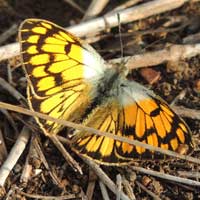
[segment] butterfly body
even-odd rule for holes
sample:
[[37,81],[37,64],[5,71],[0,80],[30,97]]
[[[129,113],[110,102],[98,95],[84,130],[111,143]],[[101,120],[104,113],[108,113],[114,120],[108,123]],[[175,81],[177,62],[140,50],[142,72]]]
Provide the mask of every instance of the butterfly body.
[[[84,125],[106,132],[125,137],[131,140],[136,140],[153,146],[178,152],[182,146],[186,146],[189,151],[192,149],[192,143],[190,130],[183,120],[176,114],[172,110],[163,100],[148,89],[134,81],[129,81],[125,76],[126,70],[122,64],[116,68],[109,68],[106,63],[96,51],[92,47],[66,31],[62,28],[50,22],[44,20],[28,19],[21,24],[19,34],[22,58],[28,82],[28,97],[29,105],[32,110],[44,113],[53,117],[82,123]],[[152,158],[158,155],[154,152],[139,146],[135,146],[103,136],[98,136],[94,134],[83,131],[75,131],[72,147],[73,150],[102,164],[113,165],[118,165],[127,164],[137,158]],[[46,135],[56,134],[63,128],[59,124],[49,121],[47,121],[36,118],[38,124]]]

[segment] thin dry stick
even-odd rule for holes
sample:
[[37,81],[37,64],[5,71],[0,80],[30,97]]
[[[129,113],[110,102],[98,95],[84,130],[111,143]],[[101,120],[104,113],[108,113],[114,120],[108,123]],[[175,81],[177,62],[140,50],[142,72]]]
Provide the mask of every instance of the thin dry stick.
[[[173,61],[184,60],[184,59],[193,57],[200,54],[200,44],[198,43],[199,44],[187,45],[173,45],[162,50],[144,53],[144,54],[135,55],[130,57],[124,57],[123,59],[127,60],[126,67],[130,69],[152,66],[167,62],[168,61]],[[110,60],[110,63],[121,63],[121,58],[116,58],[118,59],[114,59]]]
[[72,0],[64,0],[65,2],[69,4],[74,8],[83,14],[84,12],[84,10],[76,3]]
[[4,139],[1,129],[0,130],[0,163],[4,162],[2,161],[5,160],[8,154]]
[[[116,195],[117,191],[117,187],[113,182],[104,172],[99,166],[98,164],[94,163],[94,161],[92,161],[92,160],[85,157],[82,157],[80,154],[80,156],[87,165],[91,167],[96,174],[105,185]],[[120,193],[120,195],[121,199],[124,200],[130,200],[123,192],[122,190]]]
[[193,178],[200,179],[200,172],[185,171],[177,171],[177,172],[180,176],[185,177]]
[[66,150],[62,144],[58,139],[56,135],[51,135],[53,136],[49,136],[49,137],[51,140],[59,150],[62,154],[66,160],[74,170],[74,171],[78,171],[81,174],[83,174],[81,167],[79,165],[71,156]]
[[122,178],[120,174],[118,174],[116,178],[117,191],[116,200],[120,200],[120,198],[121,194],[120,196],[122,189]]
[[93,198],[94,191],[96,183],[97,177],[95,173],[90,169],[89,170],[89,181],[86,193],[87,198],[89,199],[87,200],[92,200]]
[[6,41],[9,37],[13,35],[17,32],[18,26],[17,24],[13,24],[12,26],[0,35],[0,44],[1,44]]
[[20,48],[19,43],[14,43],[6,45],[5,45],[1,47],[0,48],[0,61],[5,60],[11,58],[15,56],[18,56],[20,51]]
[[110,200],[107,190],[105,186],[102,182],[103,181],[99,181],[99,184],[101,192],[103,199],[104,200]]
[[13,118],[10,113],[6,110],[4,109],[0,109],[0,113],[3,113],[7,119],[10,124],[13,128],[16,134],[18,133],[17,125],[16,124]]
[[127,143],[133,145],[142,147],[151,151],[155,151],[170,156],[181,159],[198,164],[200,164],[200,159],[195,158],[190,156],[178,154],[178,153],[168,150],[163,149],[159,147],[157,147],[147,144],[140,142],[136,140],[131,140],[125,137],[123,137],[109,133],[105,132],[102,132],[93,128],[84,126],[85,125],[78,124],[61,119],[54,118],[49,116],[48,115],[33,111],[9,104],[1,102],[0,103],[0,108],[2,108],[22,113],[28,115],[38,117],[47,120],[49,120],[62,125],[64,126],[71,127],[75,129],[91,133],[101,136],[103,136],[111,138],[115,140]]
[[30,130],[26,127],[24,127],[21,132],[17,139],[16,143],[15,143],[10,152],[6,160],[3,164],[0,169],[0,186],[2,186],[3,187],[6,180],[10,172],[13,168],[16,163],[23,152],[29,140],[30,136]]
[[22,191],[18,189],[17,191],[22,195],[25,195],[23,196],[36,199],[49,200],[64,200],[71,199],[69,200],[75,199],[73,200],[80,198],[81,198],[81,196],[73,194],[71,194],[60,196],[46,196],[35,194],[29,194]]
[[193,34],[187,36],[183,38],[183,44],[191,44],[198,43],[200,40],[200,32]]
[[150,196],[155,200],[161,200],[159,197],[149,190],[143,185],[139,182],[137,181],[135,181],[136,184]]
[[126,180],[125,177],[122,177],[122,182],[124,189],[125,190],[127,195],[129,196],[131,200],[136,200],[136,198],[133,192],[133,189],[129,181]]
[[147,169],[140,167],[135,166],[131,166],[131,170],[132,169],[139,172],[154,176],[167,180],[168,180],[180,183],[194,186],[200,187],[200,182],[192,180],[179,177],[167,174],[166,174],[159,172],[148,169]]
[[29,179],[30,179],[32,171],[33,168],[31,164],[29,164],[30,157],[32,153],[33,147],[33,142],[32,144],[33,140],[33,136],[32,135],[31,141],[29,147],[29,151],[27,157],[26,155],[26,159],[23,169],[20,179],[20,182],[27,184]]
[[101,17],[91,20],[88,21],[84,23],[67,28],[67,30],[79,36],[79,37],[88,35],[88,34],[92,33],[96,33],[105,30],[109,27],[110,28],[118,26],[118,19],[117,15],[121,16],[120,17],[120,22],[123,24],[139,20],[158,14],[171,10],[175,9],[181,6],[185,3],[191,1],[189,0],[154,0],[149,2],[138,5],[121,11],[117,11],[113,13],[109,13]]
[[13,87],[7,82],[2,78],[0,76],[0,86],[7,91],[15,98],[17,98],[15,99],[19,101],[22,100],[25,102],[26,102],[26,98]]
[[92,18],[96,16],[102,12],[102,11],[106,6],[109,2],[109,0],[100,0],[102,1],[96,0],[92,0],[92,1],[85,14],[83,18],[84,21]]
[[[142,1],[143,0],[130,0],[126,2],[121,5],[116,7],[114,10],[115,11],[117,11],[125,9],[134,5]],[[113,12],[112,10],[111,12]]]
[[188,117],[193,119],[197,119],[200,120],[200,110],[197,110],[186,108],[182,106],[172,106],[172,110],[173,109],[180,115],[184,117]]
[[89,181],[89,183],[87,189],[86,195],[88,200],[92,200],[93,198],[94,191],[96,183],[96,179],[95,181]]
[[[120,22],[121,24],[125,24],[134,21],[139,20],[158,14],[171,10],[175,9],[181,6],[185,3],[191,1],[189,0],[155,0],[146,3],[123,10],[119,12],[111,13],[95,19],[73,26],[66,28],[69,31],[79,37],[85,36],[90,34],[93,33],[93,34],[107,29],[108,27],[110,28],[118,26],[118,19],[117,14],[119,14],[120,18]],[[6,59],[13,57],[19,54],[20,50],[19,44],[18,43],[15,43],[4,46],[3,45],[0,49],[0,61]]]
[[[36,150],[36,152],[35,153],[38,154],[38,155],[40,158],[45,167],[48,171],[54,183],[54,184],[59,185],[60,183],[60,181],[58,177],[53,173],[52,172],[46,159],[43,153],[41,148],[40,147],[38,140],[38,136],[36,135],[33,139],[33,151]],[[32,156],[34,156],[34,152],[33,152]]]

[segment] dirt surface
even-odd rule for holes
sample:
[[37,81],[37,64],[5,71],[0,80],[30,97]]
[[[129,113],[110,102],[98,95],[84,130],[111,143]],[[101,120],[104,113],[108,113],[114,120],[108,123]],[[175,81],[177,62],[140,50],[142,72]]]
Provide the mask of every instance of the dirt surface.
[[[70,153],[81,165],[83,172],[83,176],[76,172],[68,165],[60,153],[50,141],[42,134],[38,134],[40,131],[36,124],[31,127],[35,130],[33,136],[37,137],[43,153],[49,165],[49,170],[44,164],[41,158],[35,151],[29,160],[31,167],[30,179],[26,182],[19,181],[31,146],[32,139],[7,179],[5,186],[4,191],[1,195],[2,199],[46,199],[37,195],[50,196],[64,196],[69,194],[73,194],[70,199],[86,199],[85,195],[88,188],[92,182],[96,182],[92,199],[103,199],[100,189],[98,179],[81,159],[67,147],[67,149]],[[121,26],[121,37],[123,44],[124,52],[124,56],[131,56],[135,54],[141,54],[147,51],[159,50],[164,48],[173,44],[191,44],[200,42],[200,37],[190,39],[190,37],[200,32],[200,3],[187,3],[183,6],[175,10],[171,11],[142,20]],[[182,106],[195,110],[200,110],[200,55],[189,59],[176,62],[170,62],[149,68],[137,69],[129,73],[129,77],[152,89],[166,101],[170,104],[175,101],[175,105]],[[80,23],[83,15],[64,1],[56,1],[52,0],[48,1],[42,0],[32,0],[8,1],[0,0],[0,35],[14,24],[19,25],[25,18],[39,18],[46,19],[65,27],[75,24]],[[186,199],[190,200],[195,199],[200,199],[200,191],[199,187],[173,182],[136,172],[127,167],[103,167],[103,169],[115,183],[116,175],[120,173],[123,179],[127,180],[137,200],[153,199],[138,183],[140,183],[148,190],[162,199]],[[0,130],[4,138],[8,153],[15,142],[24,123],[27,123],[27,117],[21,114],[12,112],[5,113],[0,111]],[[195,173],[199,171],[199,166],[185,161],[172,159],[172,160],[157,161],[153,160],[149,161],[136,161],[135,166],[138,166],[176,176],[180,176],[179,171]],[[0,78],[4,79],[23,95],[26,96],[26,82],[22,68],[18,57],[0,63]],[[102,56],[107,60],[113,58],[121,57],[120,39],[118,27],[101,33],[104,37],[93,45]],[[194,151],[192,156],[199,158],[200,136],[200,121],[189,116],[184,118],[191,130],[194,143]],[[0,87],[0,101],[6,102],[16,105],[21,105],[18,101],[4,89]],[[103,13],[113,10],[116,6],[125,1],[110,1]],[[8,44],[17,41],[17,29],[11,36],[4,41],[1,45]],[[76,1],[85,11],[89,5],[89,1]],[[0,155],[0,166],[7,156]],[[199,174],[191,177],[194,181],[199,179]],[[117,199],[109,190],[110,199]],[[181,177],[189,178],[186,174]],[[11,80],[8,71],[11,71]]]

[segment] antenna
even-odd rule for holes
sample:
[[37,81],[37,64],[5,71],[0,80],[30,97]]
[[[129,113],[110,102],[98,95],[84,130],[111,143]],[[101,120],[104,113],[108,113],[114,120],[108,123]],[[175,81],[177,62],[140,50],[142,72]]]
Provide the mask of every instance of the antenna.
[[121,27],[120,18],[120,14],[118,13],[117,12],[118,24],[119,35],[120,43],[121,55],[121,59],[122,59],[124,55],[122,54],[124,54],[123,50],[123,46],[121,34]]
[[119,69],[119,70],[124,76],[128,76],[127,75],[129,71],[128,68],[125,67],[125,65],[128,61],[129,60],[125,61],[123,58],[124,56],[124,52],[122,39],[121,30],[120,15],[121,14],[117,13],[118,23],[119,36],[120,42],[121,56],[121,63]]

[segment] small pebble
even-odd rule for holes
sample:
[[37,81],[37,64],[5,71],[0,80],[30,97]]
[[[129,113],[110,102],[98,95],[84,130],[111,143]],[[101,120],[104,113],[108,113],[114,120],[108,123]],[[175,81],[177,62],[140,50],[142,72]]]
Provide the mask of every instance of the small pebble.
[[155,83],[159,80],[160,80],[161,73],[150,68],[144,68],[140,70],[140,73],[143,78],[150,84],[151,84],[151,85]]
[[200,93],[200,79],[198,79],[194,81],[194,90],[196,93]]

